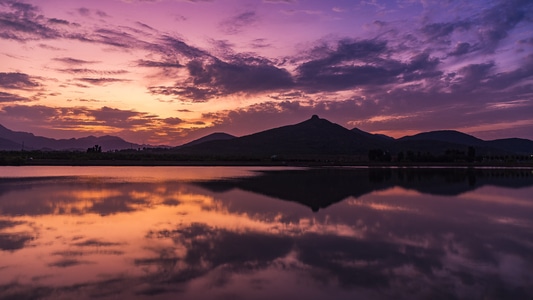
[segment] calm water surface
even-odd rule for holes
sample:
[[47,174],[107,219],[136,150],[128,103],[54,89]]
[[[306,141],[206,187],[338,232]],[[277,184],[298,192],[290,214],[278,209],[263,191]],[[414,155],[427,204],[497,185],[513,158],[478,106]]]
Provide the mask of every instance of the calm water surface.
[[533,299],[533,174],[531,170],[407,169],[378,169],[356,168],[327,169],[212,167],[0,167],[0,299],[312,299]]

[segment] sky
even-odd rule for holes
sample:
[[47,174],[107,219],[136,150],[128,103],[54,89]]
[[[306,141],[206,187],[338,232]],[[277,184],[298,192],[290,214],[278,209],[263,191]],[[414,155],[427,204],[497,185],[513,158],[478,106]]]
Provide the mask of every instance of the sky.
[[392,1],[244,0],[56,0],[38,1],[0,0],[0,124],[10,129],[55,138],[115,135],[134,143],[160,145],[178,145],[214,132],[224,132],[239,136],[303,121],[315,114],[350,129],[355,127],[369,132],[389,135],[396,138],[425,131],[447,129],[458,130],[486,140],[513,137],[533,139],[533,2],[529,0],[474,1],[396,0]]

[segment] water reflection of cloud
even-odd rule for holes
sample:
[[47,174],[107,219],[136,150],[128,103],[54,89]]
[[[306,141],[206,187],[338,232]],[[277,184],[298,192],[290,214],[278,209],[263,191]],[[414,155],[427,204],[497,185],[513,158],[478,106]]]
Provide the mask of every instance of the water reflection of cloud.
[[[134,298],[140,296],[168,297],[171,293],[192,299],[199,293],[211,293],[212,297],[226,296],[238,288],[240,295],[252,297],[260,292],[272,297],[298,292],[310,299],[336,295],[340,298],[350,298],[355,293],[373,298],[480,298],[480,288],[489,284],[494,287],[485,296],[508,294],[518,297],[531,294],[532,279],[528,272],[533,266],[531,224],[515,222],[527,219],[533,212],[531,207],[518,204],[503,205],[503,201],[477,201],[485,195],[497,195],[491,187],[482,187],[458,197],[424,194],[398,187],[349,198],[316,213],[301,205],[238,189],[211,190],[195,184],[174,181],[130,183],[116,180],[111,182],[81,180],[80,184],[67,180],[55,182],[54,189],[72,189],[65,197],[57,197],[55,208],[68,204],[78,209],[49,209],[54,194],[51,185],[32,183],[32,191],[16,189],[0,196],[0,210],[5,213],[0,221],[0,234],[27,234],[36,238],[22,243],[16,250],[0,252],[10,274],[32,274],[19,277],[15,283],[0,279],[0,296],[35,297],[58,295],[71,299],[80,293],[90,296]],[[507,193],[515,200],[526,201],[520,194],[529,192],[528,188],[517,190],[503,189],[498,198]],[[31,197],[32,201],[15,202],[15,196]],[[29,213],[16,215],[15,211],[24,211],[26,205]],[[51,272],[52,267],[54,277],[42,277]],[[37,283],[30,278],[42,278]]]
[[395,211],[410,212],[414,213],[418,210],[414,209],[400,206],[381,203],[366,203],[360,200],[356,199],[347,199],[349,200],[345,200],[346,204],[356,206],[362,206],[370,208],[375,210],[390,211]]

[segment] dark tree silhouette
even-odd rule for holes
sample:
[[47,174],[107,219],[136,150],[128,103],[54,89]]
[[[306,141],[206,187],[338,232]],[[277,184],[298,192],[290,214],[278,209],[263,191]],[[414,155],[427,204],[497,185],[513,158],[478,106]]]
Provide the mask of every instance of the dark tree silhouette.
[[467,157],[467,161],[469,162],[473,162],[475,160],[476,156],[476,152],[474,147],[470,146],[468,148]]
[[391,160],[391,154],[387,151],[385,151],[381,149],[370,149],[368,153],[368,157],[370,161],[390,162]]
[[101,146],[97,145],[94,146],[87,149],[87,153],[101,153],[102,151]]

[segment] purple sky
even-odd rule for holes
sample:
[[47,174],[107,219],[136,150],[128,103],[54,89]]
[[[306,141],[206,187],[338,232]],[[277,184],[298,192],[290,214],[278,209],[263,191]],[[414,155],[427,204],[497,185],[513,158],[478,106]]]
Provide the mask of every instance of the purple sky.
[[12,129],[57,138],[110,134],[138,143],[177,145],[215,131],[222,131],[238,136],[302,121],[315,114],[346,127],[399,137],[428,130],[455,129],[486,139],[517,137],[533,139],[533,4],[532,0],[464,1],[398,0],[394,1],[214,0],[179,1],[175,0],[24,1],[0,0],[0,124]]

